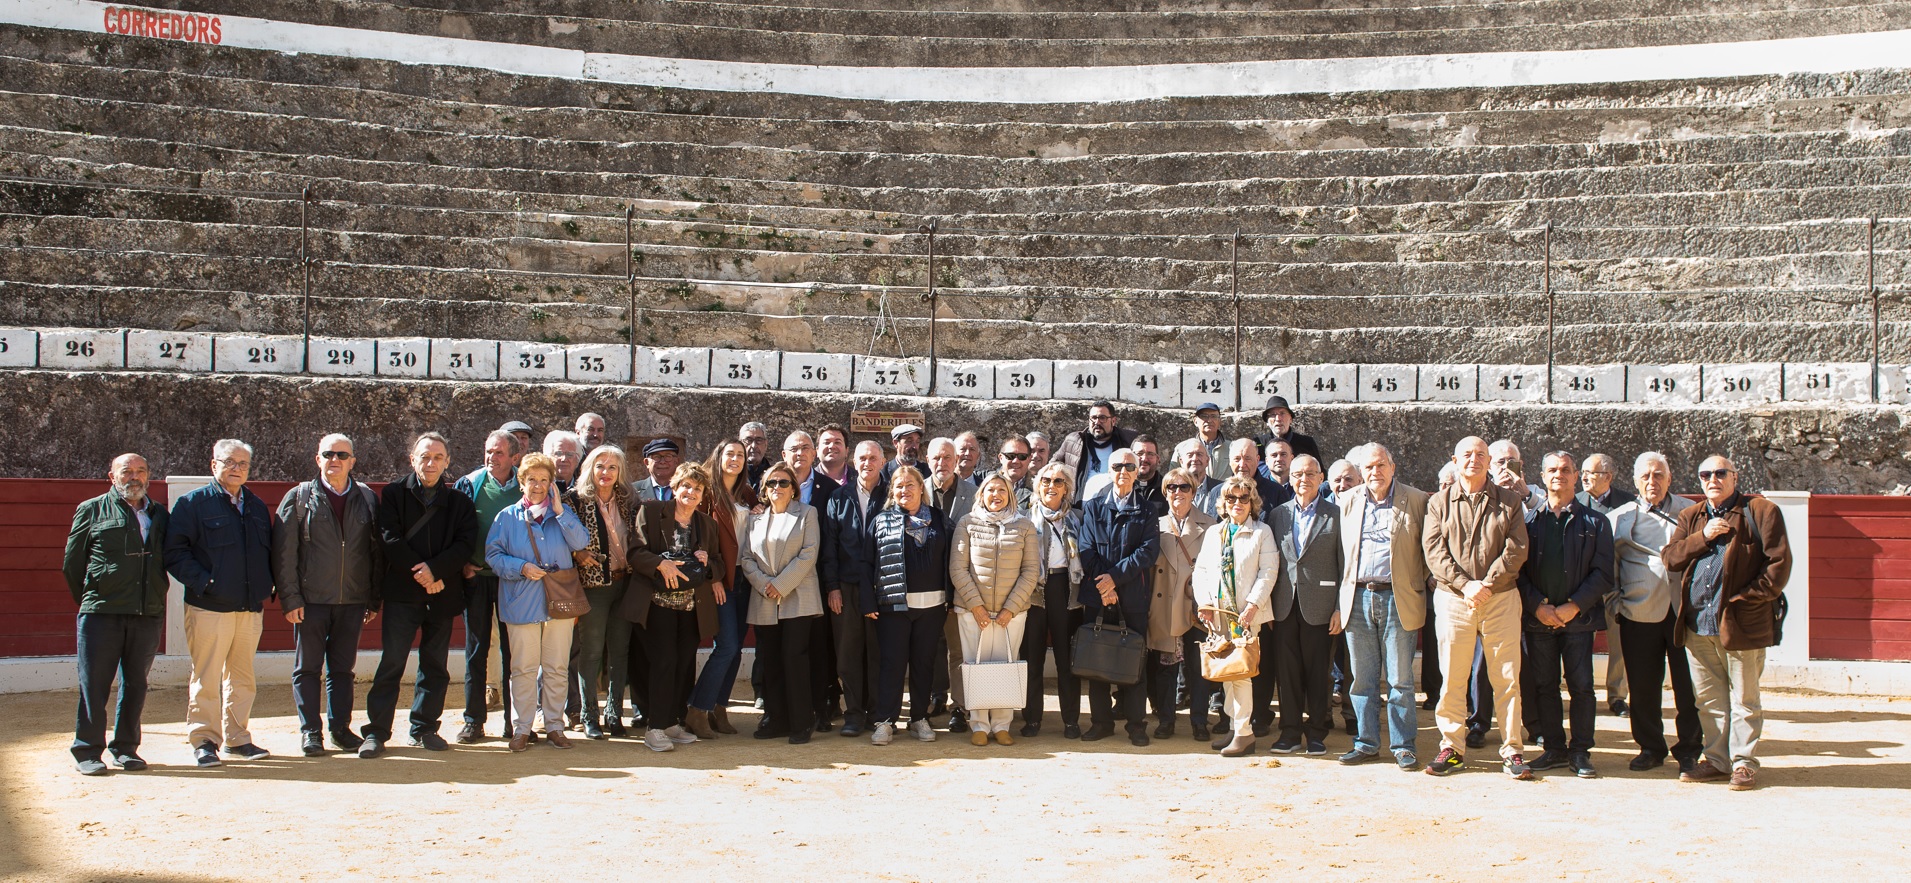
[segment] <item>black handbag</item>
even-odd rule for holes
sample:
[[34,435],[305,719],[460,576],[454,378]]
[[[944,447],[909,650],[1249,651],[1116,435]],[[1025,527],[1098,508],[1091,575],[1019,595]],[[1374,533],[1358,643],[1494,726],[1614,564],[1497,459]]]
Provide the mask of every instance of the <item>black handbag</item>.
[[1146,636],[1121,624],[1110,624],[1105,621],[1110,608],[1104,607],[1101,617],[1080,627],[1073,637],[1071,670],[1077,677],[1104,682],[1117,686],[1131,686],[1141,683],[1147,652]]
[[683,555],[673,552],[666,552],[661,556],[666,560],[671,561],[677,565],[683,577],[677,587],[678,591],[699,588],[711,583],[711,574],[708,566],[694,557],[694,553]]

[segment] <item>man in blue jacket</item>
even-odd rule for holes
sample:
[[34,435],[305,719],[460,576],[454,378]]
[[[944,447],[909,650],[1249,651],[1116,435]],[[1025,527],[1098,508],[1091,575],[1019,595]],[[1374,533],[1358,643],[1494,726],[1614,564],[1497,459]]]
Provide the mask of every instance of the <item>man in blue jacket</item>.
[[869,560],[866,551],[876,513],[885,505],[889,486],[884,477],[884,453],[878,442],[864,441],[856,447],[850,480],[831,494],[820,522],[821,544],[818,566],[830,616],[838,672],[845,705],[844,723],[838,734],[848,737],[860,736],[869,725],[879,664],[875,625],[861,610],[860,587],[872,579],[874,562]]
[[[1084,621],[1097,621],[1111,607],[1117,615],[1111,619],[1142,635],[1147,635],[1152,569],[1159,552],[1160,532],[1157,516],[1135,491],[1140,470],[1137,456],[1124,447],[1111,455],[1109,465],[1113,485],[1109,492],[1083,503],[1080,558],[1084,576],[1078,596],[1084,607]],[[1132,745],[1145,746],[1150,742],[1145,723],[1145,688],[1138,683],[1114,688],[1114,701],[1120,707]],[[1100,740],[1113,734],[1113,716],[1109,683],[1092,680],[1087,683],[1092,727],[1081,736],[1084,741]]]
[[[1591,778],[1597,774],[1589,755],[1593,747],[1596,707],[1593,667],[1593,633],[1606,627],[1604,597],[1614,586],[1614,556],[1612,532],[1605,516],[1573,498],[1579,475],[1572,454],[1554,451],[1542,459],[1542,479],[1546,492],[1544,506],[1524,513],[1530,550],[1517,578],[1523,609],[1521,686],[1524,724],[1544,745],[1544,752],[1530,765],[1534,771],[1569,766],[1578,777]],[[1567,743],[1559,691],[1562,666],[1571,700],[1571,742]]]
[[185,634],[192,666],[186,723],[199,767],[219,767],[221,744],[227,756],[249,760],[269,757],[269,752],[253,743],[248,724],[256,692],[253,665],[263,625],[263,603],[275,593],[269,558],[273,516],[267,504],[245,487],[253,457],[252,447],[235,438],[216,441],[211,464],[214,482],[179,497],[171,513],[164,557],[168,572],[184,586]]

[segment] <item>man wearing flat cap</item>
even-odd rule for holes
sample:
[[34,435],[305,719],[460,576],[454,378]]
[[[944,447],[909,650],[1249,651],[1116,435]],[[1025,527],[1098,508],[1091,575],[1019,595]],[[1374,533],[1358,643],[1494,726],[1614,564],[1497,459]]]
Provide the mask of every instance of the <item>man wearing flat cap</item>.
[[676,442],[666,437],[650,440],[641,450],[648,475],[633,486],[638,502],[672,500],[670,483],[675,471],[682,461],[680,449]]
[[1206,452],[1208,464],[1205,477],[1219,483],[1232,475],[1229,453],[1229,441],[1222,432],[1222,410],[1219,404],[1206,401],[1195,408],[1191,418],[1196,432],[1192,440],[1201,445]]
[[910,466],[918,470],[926,480],[930,474],[930,468],[922,456],[923,440],[923,427],[908,423],[898,425],[891,430],[891,436],[894,449],[894,457],[885,466],[882,472],[882,479],[886,483],[899,467]]

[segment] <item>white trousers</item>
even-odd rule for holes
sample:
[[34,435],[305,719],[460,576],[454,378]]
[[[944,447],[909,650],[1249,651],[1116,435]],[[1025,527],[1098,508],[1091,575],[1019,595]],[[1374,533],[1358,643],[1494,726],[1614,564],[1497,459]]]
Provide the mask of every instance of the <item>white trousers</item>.
[[568,666],[575,619],[561,619],[529,624],[506,624],[507,636],[510,643],[511,665],[510,678],[514,734],[532,733],[533,718],[541,705],[545,732],[565,730],[564,708],[568,694]]
[[[964,660],[970,662],[1011,662],[1016,661],[1026,624],[1026,612],[1014,616],[1006,627],[1007,639],[1005,643],[997,630],[1005,627],[991,623],[986,631],[977,623],[972,612],[957,610],[955,615]],[[968,709],[970,726],[977,732],[1004,732],[1009,730],[1016,708],[997,708],[993,709]],[[961,678],[958,670],[956,678]]]

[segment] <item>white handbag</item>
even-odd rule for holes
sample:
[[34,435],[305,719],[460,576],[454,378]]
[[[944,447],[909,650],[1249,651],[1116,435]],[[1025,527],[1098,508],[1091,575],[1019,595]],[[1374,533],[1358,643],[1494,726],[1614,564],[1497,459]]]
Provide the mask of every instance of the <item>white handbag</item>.
[[1000,633],[1005,657],[1013,657],[1013,649],[1008,646],[1008,628],[993,624],[983,629],[977,641],[976,660],[965,660],[961,666],[965,705],[970,710],[1019,709],[1025,704],[1027,685],[1027,662],[1020,660],[993,662],[981,662],[984,644],[991,634]]

